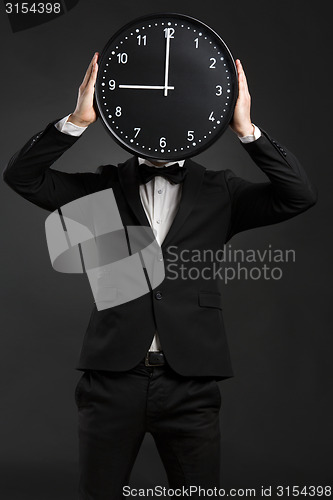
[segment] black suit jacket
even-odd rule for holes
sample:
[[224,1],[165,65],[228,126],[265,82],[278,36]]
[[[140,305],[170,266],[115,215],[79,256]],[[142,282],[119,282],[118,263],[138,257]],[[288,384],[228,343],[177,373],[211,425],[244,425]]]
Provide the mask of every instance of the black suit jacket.
[[[184,251],[203,251],[208,249],[215,253],[236,233],[252,228],[281,222],[305,211],[316,203],[316,192],[295,156],[261,129],[262,136],[254,142],[242,145],[257,165],[268,177],[268,182],[252,183],[237,176],[230,170],[209,171],[192,160],[185,161],[189,173],[184,181],[180,206],[173,223],[162,245],[166,271],[165,279],[156,290],[130,302],[98,312],[94,304],[76,369],[93,369],[121,371],[131,369],[142,359],[149,348],[157,328],[166,358],[173,369],[183,376],[210,376],[221,379],[233,376],[227,341],[223,324],[220,279],[175,279],[175,265],[169,273],[168,264],[171,247],[173,253]],[[138,161],[135,156],[119,166],[107,165],[99,167],[96,172],[66,173],[49,168],[78,138],[61,133],[53,126],[57,119],[35,136],[16,154],[12,157],[4,171],[3,178],[8,185],[27,200],[51,212],[77,198],[112,187],[124,226],[142,225],[149,226],[139,195]],[[207,266],[207,262],[195,262],[198,269]]]

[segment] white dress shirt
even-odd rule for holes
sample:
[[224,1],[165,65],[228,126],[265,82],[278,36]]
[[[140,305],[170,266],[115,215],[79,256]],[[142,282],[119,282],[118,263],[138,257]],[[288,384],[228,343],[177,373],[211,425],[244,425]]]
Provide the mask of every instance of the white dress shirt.
[[[140,196],[142,204],[148,220],[154,232],[157,243],[161,245],[172,224],[178,209],[181,197],[182,188],[182,184],[172,184],[162,176],[157,176],[145,184],[140,184]],[[87,127],[81,127],[67,121],[70,114],[55,124],[56,128],[63,133],[75,136],[79,136],[85,131]],[[239,137],[242,142],[247,143],[258,139],[261,135],[261,131],[254,123],[254,134],[249,136]],[[163,350],[157,332],[156,332],[149,350],[154,351]],[[152,164],[149,160],[138,157],[139,165],[143,163],[158,168],[162,168]],[[183,160],[169,162],[162,166],[169,166],[177,162],[182,168],[184,164]]]

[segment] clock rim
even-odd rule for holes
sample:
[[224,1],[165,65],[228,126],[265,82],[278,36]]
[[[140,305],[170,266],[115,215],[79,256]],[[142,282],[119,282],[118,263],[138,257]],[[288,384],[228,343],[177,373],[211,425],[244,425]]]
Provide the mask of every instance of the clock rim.
[[[163,12],[150,14],[138,17],[129,22],[124,25],[114,33],[104,46],[98,61],[102,61],[115,39],[123,32],[141,21],[145,20],[154,19],[158,17],[174,17],[194,22],[202,26],[215,35],[226,50],[230,60],[233,71],[231,75],[234,81],[235,91],[228,112],[228,119],[220,129],[208,142],[191,152],[180,152],[176,159],[183,160],[196,156],[202,153],[216,142],[221,137],[228,127],[233,117],[234,110],[238,96],[238,75],[234,59],[228,46],[217,32],[205,23],[191,16],[184,14],[172,12]],[[105,129],[115,142],[128,152],[137,157],[163,161],[170,159],[170,156],[153,153],[147,154],[132,147],[115,134],[113,130],[104,119],[101,112],[102,108],[102,102],[98,85],[96,84],[100,81],[98,73],[95,86],[94,99],[94,108],[102,123]]]

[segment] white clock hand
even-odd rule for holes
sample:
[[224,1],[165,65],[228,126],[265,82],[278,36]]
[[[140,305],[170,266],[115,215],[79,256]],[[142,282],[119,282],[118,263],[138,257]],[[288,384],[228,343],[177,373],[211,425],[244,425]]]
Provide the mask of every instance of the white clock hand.
[[[164,86],[150,85],[129,85],[123,84],[125,85],[121,85],[117,86],[120,88],[124,88],[143,89],[157,89],[162,90],[160,89],[165,89],[165,84]],[[175,88],[172,86],[168,86],[167,88],[168,90],[172,90]]]
[[165,67],[165,72],[164,91],[164,96],[167,96],[168,94],[168,87],[169,69],[170,49],[170,29],[167,29],[166,32],[166,48]]

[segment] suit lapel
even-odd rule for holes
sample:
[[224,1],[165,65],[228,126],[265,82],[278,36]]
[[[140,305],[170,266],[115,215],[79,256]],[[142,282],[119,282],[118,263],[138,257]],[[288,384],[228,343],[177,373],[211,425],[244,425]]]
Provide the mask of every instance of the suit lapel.
[[[202,184],[205,168],[191,160],[186,160],[184,165],[189,170],[182,186],[182,194],[180,204],[174,220],[161,247],[167,245],[184,223],[193,208],[201,186]],[[150,225],[141,202],[139,190],[140,180],[138,170],[138,162],[136,157],[133,157],[124,163],[118,166],[120,183],[126,199],[131,208],[141,225],[146,226]]]
[[140,196],[139,189],[140,181],[139,183],[138,162],[137,157],[133,157],[124,163],[118,166],[120,183],[126,199],[132,210],[142,226],[150,226],[150,225],[143,207]]
[[186,160],[184,164],[187,167],[188,171],[182,186],[182,195],[178,210],[171,226],[162,244],[162,248],[169,244],[169,243],[182,226],[192,210],[202,184],[205,168],[191,160]]

